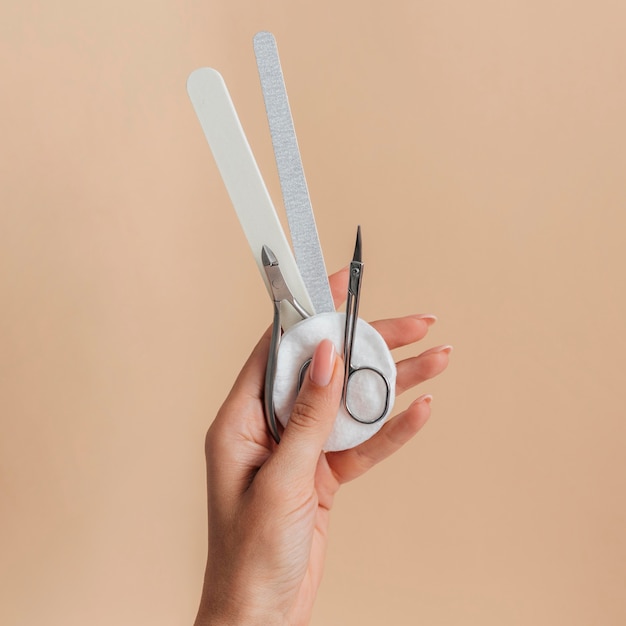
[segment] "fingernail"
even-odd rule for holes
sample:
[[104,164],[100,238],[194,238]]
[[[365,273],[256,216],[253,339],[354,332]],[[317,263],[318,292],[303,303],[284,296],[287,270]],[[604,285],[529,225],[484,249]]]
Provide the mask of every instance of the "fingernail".
[[453,350],[453,346],[451,345],[441,345],[443,346],[438,346],[430,349],[423,353],[426,354],[431,354],[443,352],[450,354]]
[[416,314],[418,315],[413,315],[414,319],[418,319],[424,321],[430,326],[435,323],[438,319],[435,315],[431,314]]
[[336,354],[334,345],[331,340],[325,339],[317,347],[313,356],[311,364],[309,368],[309,375],[312,382],[319,386],[324,387],[328,385],[331,379],[334,369]]
[[431,394],[425,394],[417,398],[416,403],[420,403],[425,402],[429,404],[432,401],[433,397]]

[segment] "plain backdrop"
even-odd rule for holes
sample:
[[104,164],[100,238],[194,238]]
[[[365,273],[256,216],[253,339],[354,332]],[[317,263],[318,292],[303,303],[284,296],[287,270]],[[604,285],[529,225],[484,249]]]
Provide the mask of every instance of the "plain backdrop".
[[199,596],[207,544],[203,436],[250,349],[271,320],[272,308],[185,91],[186,76],[196,67],[213,66],[224,75],[272,196],[283,212],[252,47],[255,32],[270,29],[277,38],[327,266],[334,271],[349,262],[356,224],[362,224],[367,267],[360,313],[366,319],[420,312],[437,314],[440,319],[420,346],[400,351],[399,358],[444,342],[455,346],[448,372],[400,399],[400,408],[421,393],[433,393],[432,420],[407,448],[338,494],[325,575],[312,625],[622,626],[626,621],[625,279],[626,54],[623,1],[540,0],[466,1],[111,0],[104,2],[3,0],[0,9],[0,623],[7,626],[150,625],[192,624]]

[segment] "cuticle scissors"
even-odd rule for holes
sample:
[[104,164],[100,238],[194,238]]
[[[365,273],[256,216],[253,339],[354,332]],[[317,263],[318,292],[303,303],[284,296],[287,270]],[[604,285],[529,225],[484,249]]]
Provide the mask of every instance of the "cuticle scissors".
[[[362,263],[361,242],[361,233],[360,226],[358,226],[354,253],[350,266],[349,280],[346,305],[346,316],[344,336],[344,349],[343,353],[345,372],[344,376],[343,399],[344,408],[353,419],[363,424],[372,424],[380,420],[387,414],[391,398],[391,385],[386,375],[380,370],[371,366],[355,366],[352,362],[352,355],[357,327],[361,285],[362,281],[364,264]],[[385,390],[383,408],[379,412],[375,406],[371,417],[366,417],[359,413],[350,403],[349,384],[354,382],[356,375],[369,371],[380,378],[384,384]]]
[[[380,370],[371,366],[355,366],[352,362],[352,356],[357,326],[363,270],[361,235],[360,225],[358,226],[354,253],[349,269],[349,278],[346,305],[343,358],[344,362],[344,380],[342,398],[343,406],[352,419],[364,424],[374,424],[385,416],[389,408],[391,397],[391,385],[386,375]],[[350,403],[349,385],[359,373],[371,372],[381,380],[385,387],[384,400],[381,411],[374,407],[371,415],[366,417]],[[308,359],[301,367],[298,378],[298,391],[302,385],[304,378],[312,359]]]

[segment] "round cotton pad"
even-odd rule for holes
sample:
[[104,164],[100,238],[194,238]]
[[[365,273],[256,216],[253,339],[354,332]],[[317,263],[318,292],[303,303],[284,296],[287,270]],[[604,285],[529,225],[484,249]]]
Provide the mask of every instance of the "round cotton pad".
[[[332,341],[338,354],[343,354],[345,314],[332,312],[315,315],[291,327],[282,337],[279,349],[274,389],[275,412],[280,422],[285,426],[291,413],[297,395],[299,374],[304,363],[311,358],[318,344],[325,338]],[[372,367],[382,371],[390,385],[389,404],[383,418],[371,424],[364,424],[352,418],[345,408],[342,401],[333,429],[324,446],[324,451],[337,451],[355,447],[379,431],[392,409],[395,397],[396,367],[392,356],[383,338],[373,327],[359,318],[351,358],[353,367]],[[371,376],[369,382],[374,384],[363,384],[367,379],[364,371],[357,394],[351,387],[350,396],[351,411],[357,415],[366,415],[371,406],[384,406],[386,389],[377,376]]]

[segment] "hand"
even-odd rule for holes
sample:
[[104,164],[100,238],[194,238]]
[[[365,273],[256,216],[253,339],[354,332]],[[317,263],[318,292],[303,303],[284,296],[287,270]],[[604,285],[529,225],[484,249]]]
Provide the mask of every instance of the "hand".
[[[318,347],[279,445],[272,440],[265,423],[263,408],[263,385],[270,338],[268,329],[250,356],[207,434],[206,445],[209,521],[209,550],[203,591],[196,626],[229,624],[298,625],[308,624],[323,570],[329,518],[334,496],[342,484],[359,476],[401,447],[422,427],[429,417],[431,396],[424,395],[418,398],[404,411],[385,423],[381,430],[369,440],[352,449],[323,454],[322,447],[332,428],[341,398],[344,365],[330,341],[322,341]],[[451,346],[441,346],[397,363],[396,394],[401,393],[438,374],[447,366]],[[433,316],[406,316],[372,323],[391,349],[410,344],[424,337],[430,324],[436,320]],[[331,288],[337,305],[345,298],[348,273],[344,270],[330,277]]]

